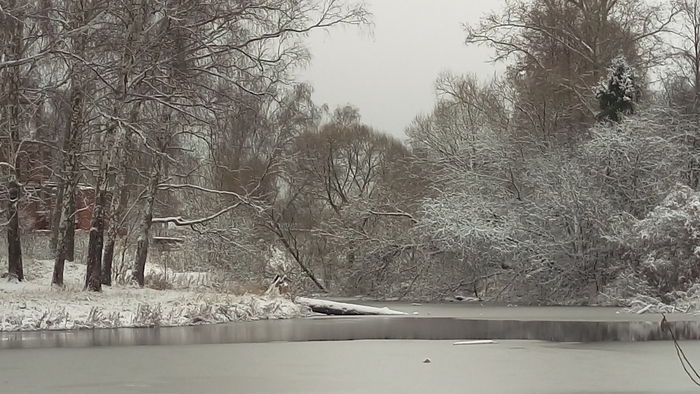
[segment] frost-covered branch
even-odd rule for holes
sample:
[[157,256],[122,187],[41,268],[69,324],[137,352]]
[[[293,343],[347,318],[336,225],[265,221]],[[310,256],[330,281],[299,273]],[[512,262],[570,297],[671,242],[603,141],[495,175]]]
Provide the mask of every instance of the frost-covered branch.
[[391,212],[381,212],[369,210],[370,214],[377,216],[398,217],[402,217],[410,219],[414,224],[419,222],[412,215],[406,212],[401,211]]
[[177,226],[191,226],[199,224],[203,224],[213,220],[224,214],[233,210],[241,206],[242,203],[238,203],[227,207],[211,215],[204,217],[196,219],[192,219],[186,220],[181,217],[171,217],[153,218],[152,221],[154,223],[171,223]]

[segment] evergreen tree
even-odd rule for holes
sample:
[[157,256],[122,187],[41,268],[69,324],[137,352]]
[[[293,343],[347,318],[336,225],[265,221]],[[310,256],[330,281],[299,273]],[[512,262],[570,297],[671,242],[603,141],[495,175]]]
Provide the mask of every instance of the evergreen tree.
[[637,80],[636,76],[624,57],[620,56],[613,59],[612,63],[608,70],[608,76],[602,79],[595,92],[601,111],[597,116],[599,121],[604,121],[617,122],[621,121],[623,113],[625,115],[634,113],[634,106],[638,99],[638,90],[636,84]]

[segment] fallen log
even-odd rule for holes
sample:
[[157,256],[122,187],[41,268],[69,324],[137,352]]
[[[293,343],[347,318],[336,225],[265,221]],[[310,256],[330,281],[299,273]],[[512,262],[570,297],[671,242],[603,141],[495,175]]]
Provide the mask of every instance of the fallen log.
[[469,341],[464,341],[454,342],[453,345],[476,345],[491,344],[495,344],[496,342],[492,340],[471,340]]
[[308,307],[314,312],[329,315],[405,315],[408,313],[393,310],[386,307],[382,308],[353,304],[331,301],[315,299],[303,297],[297,297],[295,302]]

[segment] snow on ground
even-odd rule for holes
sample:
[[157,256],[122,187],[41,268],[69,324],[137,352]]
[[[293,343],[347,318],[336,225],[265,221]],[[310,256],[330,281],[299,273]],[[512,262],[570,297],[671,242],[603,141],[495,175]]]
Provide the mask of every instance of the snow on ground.
[[289,298],[252,295],[231,295],[209,289],[187,290],[159,290],[121,286],[103,287],[103,292],[98,293],[82,291],[86,265],[67,262],[64,275],[65,289],[50,286],[53,262],[45,260],[34,261],[30,259],[25,264],[26,280],[20,283],[10,282],[4,278],[0,279],[0,331],[81,329],[100,328],[166,326],[178,326],[221,323],[235,321],[290,318],[308,315],[308,308],[294,303]]

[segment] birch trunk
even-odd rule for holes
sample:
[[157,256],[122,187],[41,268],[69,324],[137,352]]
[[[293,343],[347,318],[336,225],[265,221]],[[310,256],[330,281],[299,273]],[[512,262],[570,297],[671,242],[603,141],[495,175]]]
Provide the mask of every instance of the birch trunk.
[[149,188],[143,214],[138,238],[137,239],[137,250],[133,273],[135,279],[140,287],[143,287],[145,283],[145,266],[147,258],[150,241],[150,232],[152,224],[154,203],[160,177],[160,158],[157,158],[149,181]]
[[[63,275],[65,260],[74,261],[75,219],[75,196],[80,173],[79,162],[79,156],[82,138],[82,130],[84,126],[84,94],[83,77],[84,67],[78,62],[72,66],[70,71],[71,93],[70,100],[71,115],[64,134],[63,168],[64,172],[64,189],[60,199],[61,209],[61,221],[59,227],[52,280],[53,285],[64,286]],[[87,42],[87,33],[83,32],[71,41],[73,50],[79,58],[83,58]],[[73,20],[73,28],[76,29],[84,25],[85,10],[81,9],[81,3],[76,3],[74,11],[77,18]]]

